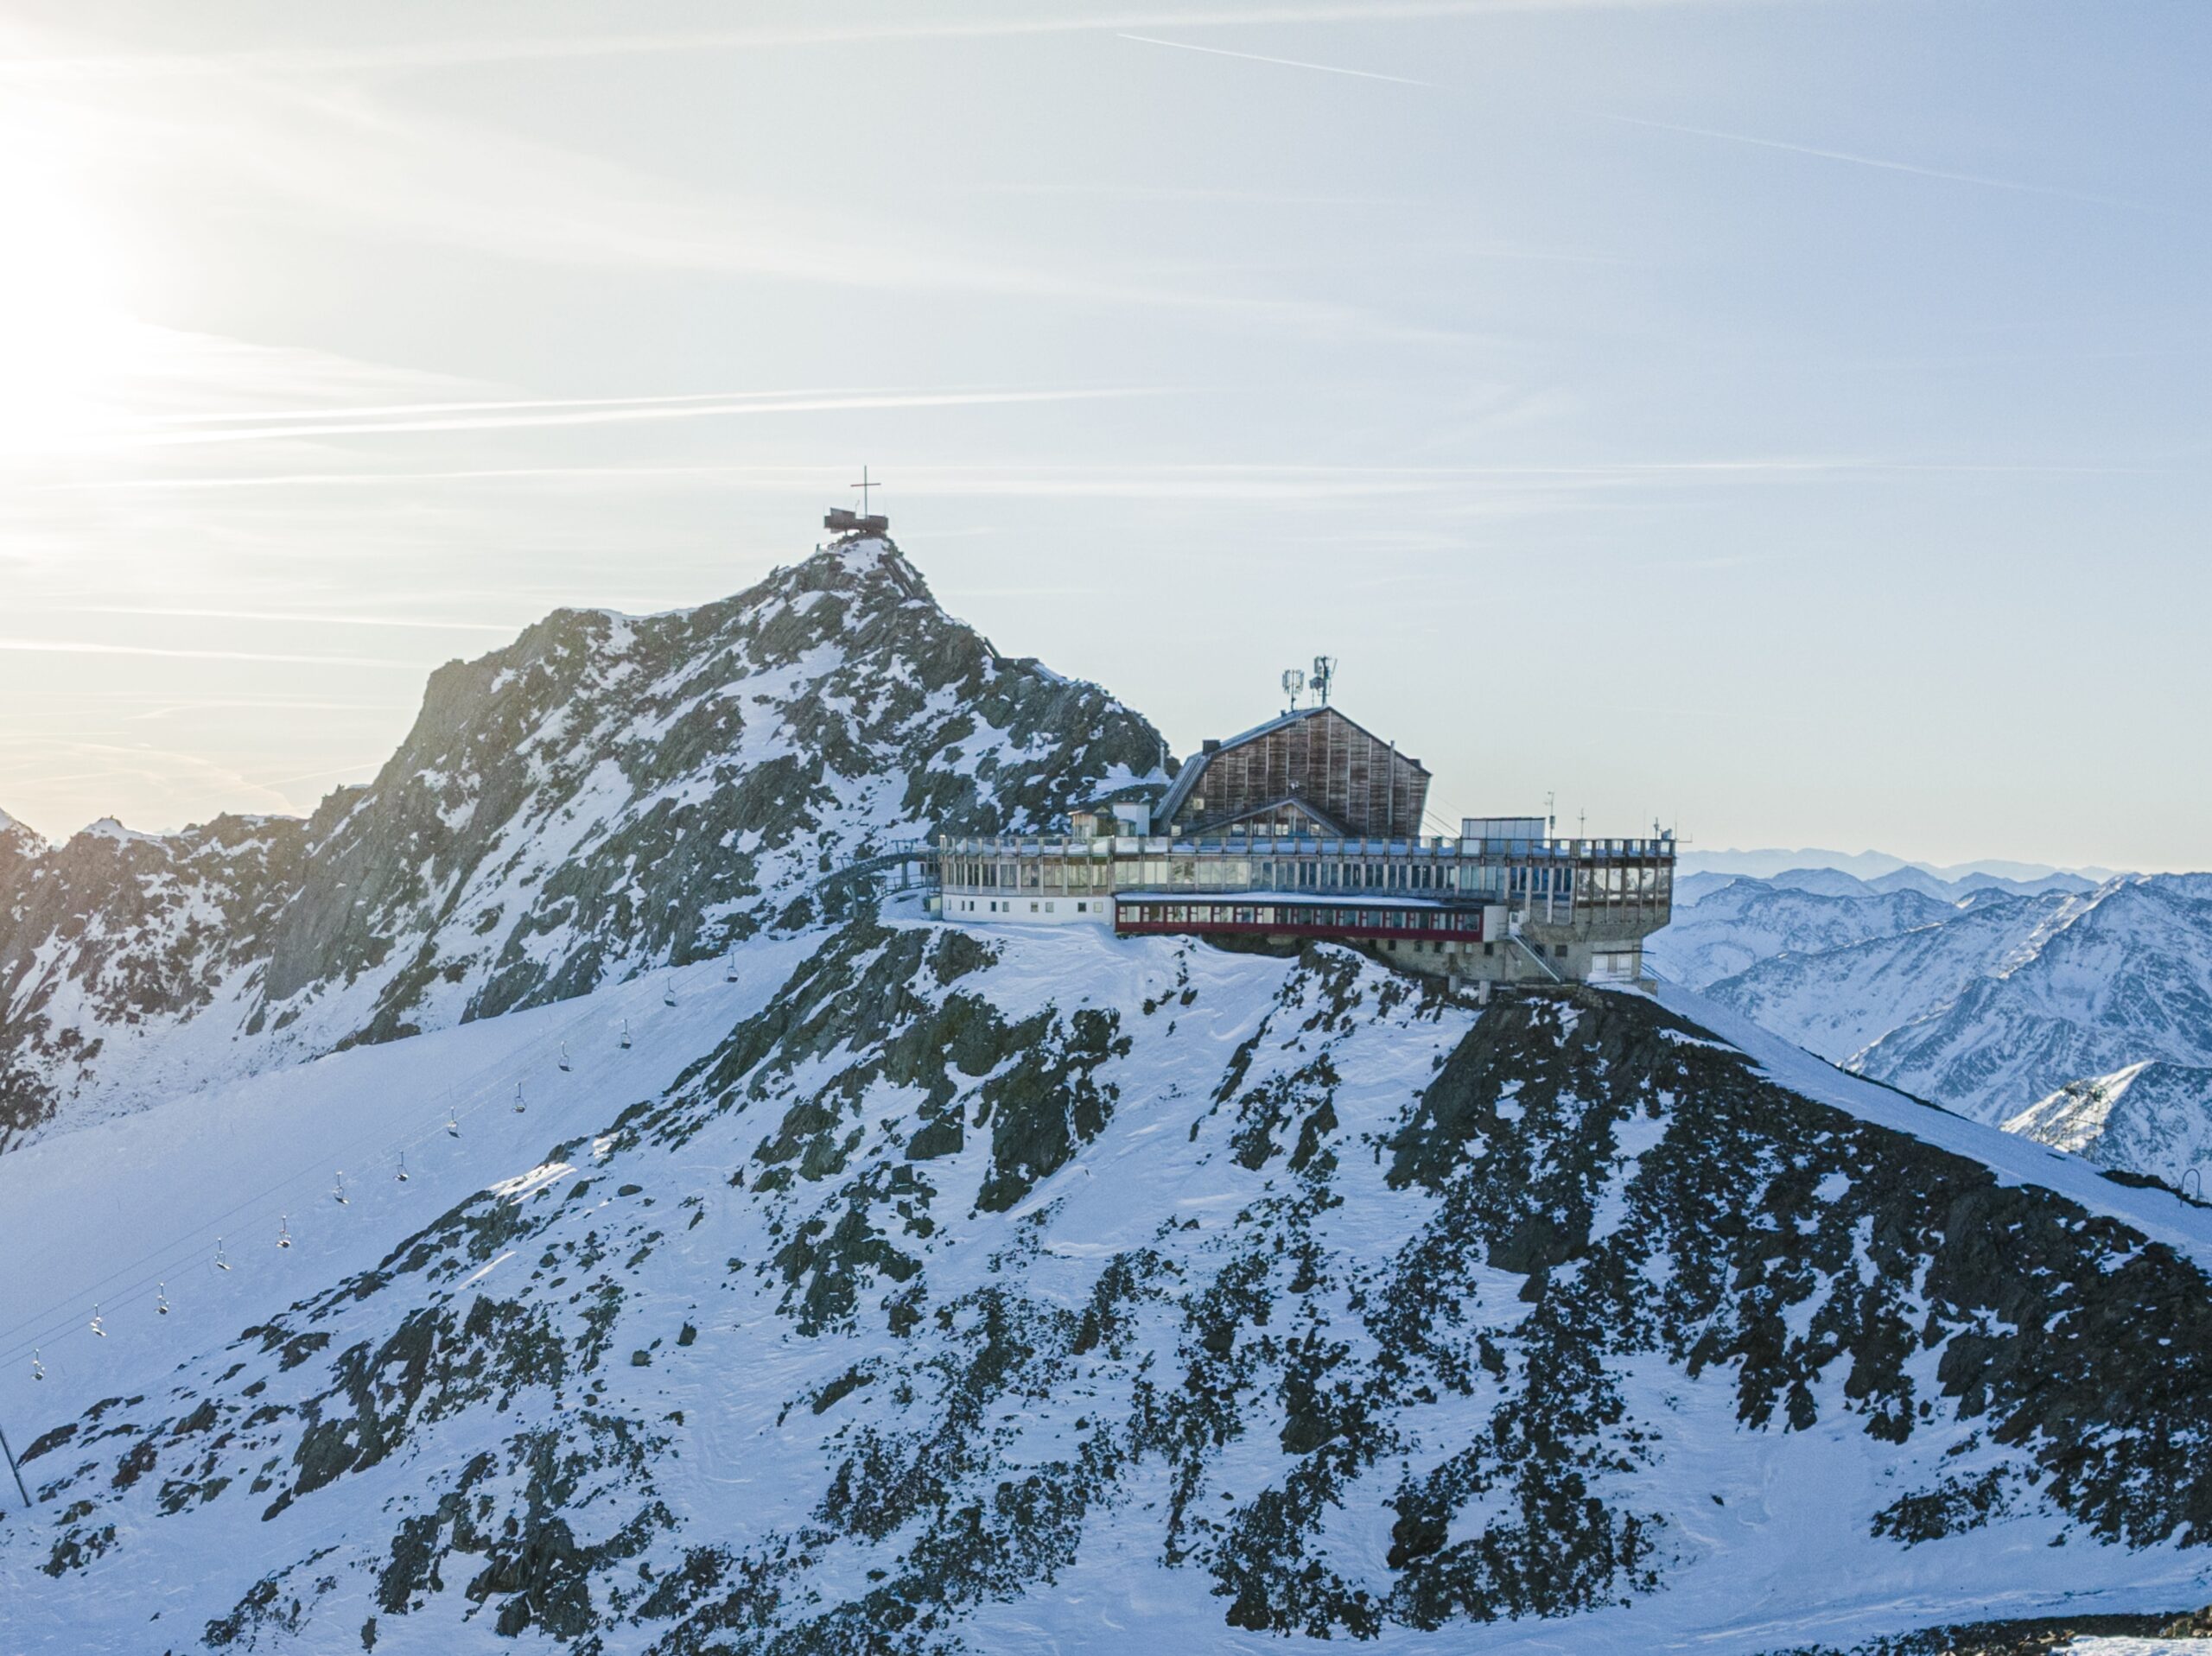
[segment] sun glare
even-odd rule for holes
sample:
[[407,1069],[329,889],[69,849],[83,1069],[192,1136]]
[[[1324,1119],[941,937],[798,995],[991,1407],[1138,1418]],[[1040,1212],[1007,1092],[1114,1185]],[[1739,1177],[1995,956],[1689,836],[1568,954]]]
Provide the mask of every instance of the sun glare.
[[81,168],[60,124],[19,117],[0,119],[0,225],[5,226],[5,254],[0,257],[0,455],[45,453],[78,443],[116,416],[118,395],[134,358],[138,327],[119,302],[119,262],[90,203]]

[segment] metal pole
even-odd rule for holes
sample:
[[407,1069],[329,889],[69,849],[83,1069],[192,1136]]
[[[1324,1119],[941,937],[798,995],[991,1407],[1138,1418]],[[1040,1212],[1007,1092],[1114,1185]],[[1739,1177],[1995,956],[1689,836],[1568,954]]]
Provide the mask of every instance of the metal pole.
[[0,1455],[4,1455],[27,1510],[30,1509],[33,1505],[23,1482],[16,1459],[7,1443],[3,1431],[0,1431]]

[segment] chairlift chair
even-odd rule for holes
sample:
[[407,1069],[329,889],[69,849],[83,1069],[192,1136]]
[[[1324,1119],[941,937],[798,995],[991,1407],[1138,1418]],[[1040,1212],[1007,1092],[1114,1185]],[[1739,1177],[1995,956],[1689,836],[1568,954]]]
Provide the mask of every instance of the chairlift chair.
[[567,1052],[565,1040],[560,1043],[557,1067],[562,1072],[569,1072],[571,1069],[571,1064]]
[[280,1232],[276,1245],[281,1249],[289,1249],[293,1246],[289,1232],[288,1215],[280,1215]]

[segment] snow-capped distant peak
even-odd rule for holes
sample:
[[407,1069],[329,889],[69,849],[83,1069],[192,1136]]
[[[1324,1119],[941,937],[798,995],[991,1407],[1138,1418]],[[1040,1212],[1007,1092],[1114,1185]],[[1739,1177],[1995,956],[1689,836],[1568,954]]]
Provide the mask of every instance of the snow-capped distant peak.
[[113,815],[101,817],[80,830],[73,838],[105,841],[124,844],[159,844],[162,836],[130,828]]

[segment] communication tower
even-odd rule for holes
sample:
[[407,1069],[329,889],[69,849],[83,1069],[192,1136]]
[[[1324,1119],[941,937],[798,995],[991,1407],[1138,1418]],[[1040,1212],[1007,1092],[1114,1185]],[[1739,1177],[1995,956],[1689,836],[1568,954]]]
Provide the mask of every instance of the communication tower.
[[1333,656],[1316,656],[1313,660],[1308,683],[1313,694],[1317,706],[1327,707],[1338,661]]

